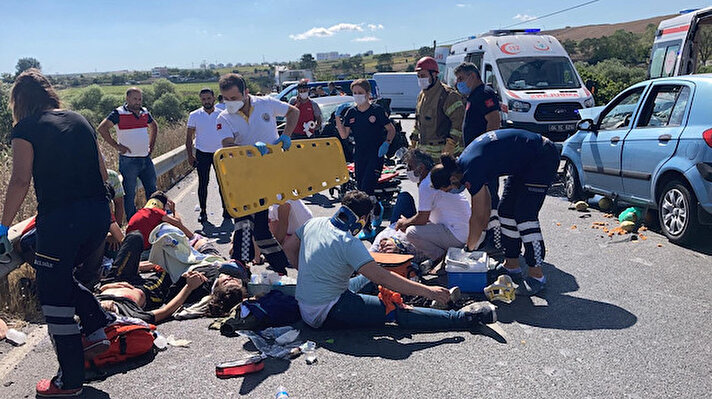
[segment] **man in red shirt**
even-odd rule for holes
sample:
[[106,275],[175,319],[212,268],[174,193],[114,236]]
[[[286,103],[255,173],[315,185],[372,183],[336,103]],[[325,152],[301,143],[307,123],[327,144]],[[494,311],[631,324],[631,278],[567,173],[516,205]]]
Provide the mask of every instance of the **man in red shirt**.
[[299,82],[297,87],[298,95],[292,98],[289,103],[300,110],[299,119],[291,138],[309,138],[321,130],[322,122],[322,114],[318,105],[309,98],[309,92],[308,81],[304,79]]
[[142,234],[144,242],[144,250],[150,249],[149,235],[155,227],[164,222],[168,223],[180,229],[190,239],[194,238],[194,233],[185,226],[175,211],[175,205],[173,201],[169,200],[164,192],[160,191],[156,191],[150,197],[145,206],[134,214],[129,221],[126,230],[127,234],[132,231],[138,230]]

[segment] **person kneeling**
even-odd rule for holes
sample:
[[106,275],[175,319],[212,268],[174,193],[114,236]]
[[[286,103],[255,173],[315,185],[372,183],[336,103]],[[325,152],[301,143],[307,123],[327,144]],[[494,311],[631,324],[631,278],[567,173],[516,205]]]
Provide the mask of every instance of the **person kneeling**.
[[[350,191],[343,197],[342,206],[332,218],[313,218],[297,230],[296,235],[301,242],[299,257],[299,277],[297,282],[296,295],[302,317],[307,324],[315,328],[351,328],[383,326],[387,321],[395,321],[402,328],[431,331],[444,330],[468,330],[481,323],[492,323],[496,321],[496,313],[494,307],[490,305],[474,311],[446,311],[424,308],[398,308],[391,310],[376,296],[355,294],[366,279],[401,294],[422,296],[446,304],[450,299],[450,292],[442,287],[422,285],[379,267],[365,247],[356,237],[361,229],[367,224],[373,205],[368,195],[360,191]],[[354,271],[363,275],[351,279]]]

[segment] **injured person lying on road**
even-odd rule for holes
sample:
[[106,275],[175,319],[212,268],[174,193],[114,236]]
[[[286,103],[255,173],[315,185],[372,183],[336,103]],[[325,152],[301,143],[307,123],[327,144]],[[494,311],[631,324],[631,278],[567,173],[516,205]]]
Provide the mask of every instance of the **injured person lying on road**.
[[[250,271],[240,264],[229,262],[222,258],[214,244],[201,237],[194,241],[191,247],[197,254],[204,255],[203,262],[193,263],[181,263],[174,258],[163,265],[158,262],[139,262],[144,241],[140,232],[134,231],[127,235],[108,274],[102,283],[96,296],[104,309],[125,316],[134,317],[152,323],[157,323],[169,319],[185,304],[197,303],[183,318],[189,318],[209,315],[217,317],[226,314],[247,295],[247,283],[250,277]],[[182,233],[173,231],[171,235],[172,240]],[[153,250],[160,251],[160,247],[156,246]]]

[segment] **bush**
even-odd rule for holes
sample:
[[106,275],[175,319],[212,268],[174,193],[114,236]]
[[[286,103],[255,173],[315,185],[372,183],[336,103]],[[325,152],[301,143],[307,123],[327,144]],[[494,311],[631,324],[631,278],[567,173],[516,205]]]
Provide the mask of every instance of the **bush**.
[[155,96],[153,88],[149,87],[142,89],[142,106],[145,107],[150,110],[152,109],[154,101],[158,98]]
[[152,86],[155,97],[153,98],[157,99],[161,98],[165,93],[171,93],[175,94],[176,92],[175,88],[175,84],[174,84],[166,79],[159,79],[154,82]]
[[81,90],[72,100],[71,107],[76,110],[86,109],[95,111],[98,110],[99,104],[103,96],[103,92],[98,85],[94,84],[87,87]]
[[95,129],[100,124],[103,119],[103,116],[101,116],[96,112],[90,109],[81,109],[77,111],[75,112],[77,112],[86,118],[92,125]]
[[200,99],[197,95],[184,95],[181,102],[181,106],[184,111],[188,113],[201,107],[202,107],[202,103]]
[[172,122],[180,120],[185,114],[185,112],[182,107],[180,99],[174,93],[164,93],[161,97],[154,101],[153,106],[153,110],[152,112],[155,116],[165,118],[167,121]]
[[110,114],[114,109],[122,105],[125,101],[125,97],[120,95],[112,94],[107,94],[102,97],[97,107],[96,111],[99,115],[104,118]]
[[642,67],[627,66],[621,60],[615,59],[609,59],[594,65],[590,65],[584,62],[577,62],[575,65],[584,83],[590,80],[594,82],[596,89],[594,93],[594,97],[597,105],[605,105],[614,97],[624,89],[647,78],[647,70]]
[[0,82],[0,151],[3,145],[9,145],[9,139],[11,130],[13,125],[12,114],[9,108],[8,109],[10,86]]

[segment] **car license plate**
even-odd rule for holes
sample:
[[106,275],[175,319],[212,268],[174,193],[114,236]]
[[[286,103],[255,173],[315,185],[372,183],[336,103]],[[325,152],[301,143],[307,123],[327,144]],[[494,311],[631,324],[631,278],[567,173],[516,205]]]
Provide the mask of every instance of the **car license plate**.
[[551,132],[566,132],[573,131],[577,128],[575,124],[550,124],[552,125],[548,125],[548,130]]

